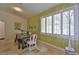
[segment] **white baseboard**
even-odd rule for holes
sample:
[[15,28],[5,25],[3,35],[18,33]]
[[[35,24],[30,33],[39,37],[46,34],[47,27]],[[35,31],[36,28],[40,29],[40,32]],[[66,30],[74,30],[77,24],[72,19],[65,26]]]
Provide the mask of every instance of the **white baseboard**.
[[62,51],[65,51],[65,49],[58,47],[54,45],[48,43],[41,40],[37,40],[40,42],[50,46],[54,48],[56,48]]

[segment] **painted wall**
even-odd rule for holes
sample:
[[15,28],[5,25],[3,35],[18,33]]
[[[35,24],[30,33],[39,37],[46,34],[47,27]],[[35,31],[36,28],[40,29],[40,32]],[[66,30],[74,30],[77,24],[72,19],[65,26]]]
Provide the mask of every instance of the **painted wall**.
[[[41,34],[40,31],[40,17],[42,16],[46,16],[57,11],[68,7],[72,5],[70,4],[66,4],[68,3],[64,4],[60,4],[56,6],[45,11],[39,14],[40,15],[33,16],[29,18],[28,17],[27,23],[28,21],[27,25],[28,23],[27,30],[33,32],[34,32],[38,34],[38,39],[49,43],[54,45],[58,47],[65,48],[68,44],[68,40],[63,38],[57,38],[57,37],[53,35],[51,36],[52,35]],[[35,28],[34,29],[34,27],[35,27]],[[77,50],[78,50],[78,49],[77,48]]]
[[7,13],[8,12],[4,12],[0,11],[0,21],[3,21],[5,24],[5,40],[3,40],[7,43],[11,43],[9,45],[13,43],[11,42],[14,42],[16,32],[14,28],[14,23],[17,22],[21,23],[22,24],[22,28],[26,30],[27,26],[26,28],[26,19],[24,19],[15,15]]

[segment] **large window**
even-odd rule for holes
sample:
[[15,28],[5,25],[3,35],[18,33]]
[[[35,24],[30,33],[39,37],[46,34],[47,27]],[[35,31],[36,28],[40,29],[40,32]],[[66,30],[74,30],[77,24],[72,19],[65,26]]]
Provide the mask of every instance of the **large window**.
[[49,17],[45,17],[41,18],[41,32],[44,33],[52,33],[52,16],[47,16]]
[[41,32],[44,33],[45,33],[45,18],[41,18]]
[[61,14],[59,13],[60,14],[55,14],[53,17],[53,33],[56,34],[61,34]]
[[48,17],[41,18],[41,32],[44,33],[58,34],[63,35],[74,35],[74,10],[72,8],[71,10],[67,10],[65,11],[59,12],[51,16],[46,16]]
[[63,25],[62,23],[63,27],[63,33],[62,31],[63,35],[74,35],[74,10],[71,10],[63,12]]
[[63,19],[62,21],[63,25],[62,23],[63,27],[62,26],[63,30],[62,28],[62,34],[65,35],[69,35],[69,11],[64,11],[66,12],[63,12],[62,16],[63,16],[62,20]]
[[46,26],[47,24],[46,29],[47,30],[46,33],[52,33],[52,16],[48,16],[46,19],[46,24],[47,22]]

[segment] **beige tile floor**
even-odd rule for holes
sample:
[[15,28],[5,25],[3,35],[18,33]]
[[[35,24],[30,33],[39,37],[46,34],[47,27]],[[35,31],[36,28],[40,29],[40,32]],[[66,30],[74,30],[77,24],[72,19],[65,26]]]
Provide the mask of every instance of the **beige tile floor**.
[[4,41],[0,41],[0,55],[64,55],[65,53],[64,52],[57,49],[53,47],[52,47],[40,42],[37,42],[37,48],[31,51],[30,52],[28,48],[23,49],[25,50],[19,49],[17,49],[17,45],[13,43],[14,44],[8,44],[10,43],[6,44],[5,43]]

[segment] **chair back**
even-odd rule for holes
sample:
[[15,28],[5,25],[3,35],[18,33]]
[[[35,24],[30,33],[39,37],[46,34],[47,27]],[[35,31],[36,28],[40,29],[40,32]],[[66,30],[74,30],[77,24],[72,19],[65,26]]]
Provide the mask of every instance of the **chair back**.
[[36,34],[32,34],[31,37],[31,41],[34,42],[38,39],[37,38]]

